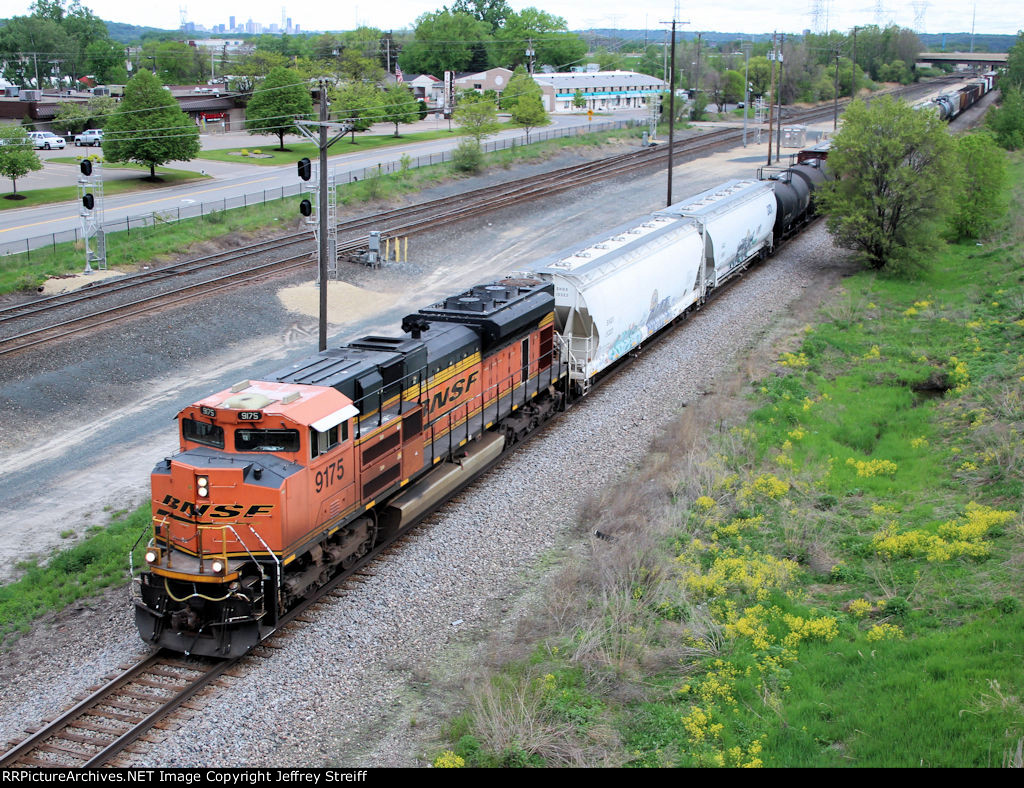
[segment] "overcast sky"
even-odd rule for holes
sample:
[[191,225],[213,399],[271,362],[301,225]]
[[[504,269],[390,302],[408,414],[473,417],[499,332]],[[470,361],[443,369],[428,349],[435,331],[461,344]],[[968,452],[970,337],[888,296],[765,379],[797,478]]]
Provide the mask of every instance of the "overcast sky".
[[[281,23],[282,11],[304,30],[348,30],[363,24],[387,30],[411,27],[418,16],[454,1],[436,2],[429,0],[354,0],[350,3],[283,2],[271,0],[226,0],[216,3],[200,3],[193,0],[138,5],[134,0],[81,0],[83,5],[105,20],[172,29],[180,27],[182,7],[189,21],[211,28],[235,15],[238,25],[250,19],[267,26]],[[883,24],[891,21],[904,27],[915,27],[914,5],[925,5],[923,33],[971,32],[973,9],[976,4],[975,32],[1014,34],[1024,26],[1024,4],[1018,0],[985,0],[975,3],[958,0],[936,0],[915,3],[890,0],[819,0],[823,25],[826,14],[829,28],[840,30],[877,22],[877,9],[880,5]],[[813,0],[733,0],[724,6],[713,2],[679,4],[678,19],[690,22],[680,28],[689,31],[712,30],[722,32],[761,33],[777,30],[794,33],[813,27],[811,11]],[[606,27],[663,30],[659,22],[672,19],[675,4],[661,0],[634,5],[616,0],[508,0],[516,11],[531,5],[565,18],[571,30]],[[26,15],[32,0],[5,0],[0,15]]]

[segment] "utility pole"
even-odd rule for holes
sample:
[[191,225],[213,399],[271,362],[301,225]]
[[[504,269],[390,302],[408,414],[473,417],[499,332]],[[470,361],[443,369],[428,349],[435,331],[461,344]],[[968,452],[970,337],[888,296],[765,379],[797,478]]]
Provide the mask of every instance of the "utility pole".
[[[351,129],[351,123],[328,123],[327,79],[322,77],[319,81],[319,121],[299,121],[297,127],[302,134],[319,146],[319,185],[318,190],[319,246],[319,350],[324,351],[327,346],[327,310],[328,228],[328,184],[327,149]],[[339,130],[332,138],[328,140],[328,129],[331,125]],[[312,131],[305,126],[318,127],[318,134]]]
[[776,151],[775,158],[778,163],[781,153],[781,129],[782,95],[783,91],[782,87],[783,81],[784,55],[784,43],[785,33],[781,34],[780,45],[778,56],[779,75],[778,84],[778,111],[776,129]]
[[851,54],[852,64],[852,68],[851,79],[852,83],[851,100],[855,100],[857,95],[856,61],[856,36],[858,27],[854,25],[852,35],[852,50]]
[[673,183],[673,152],[674,134],[675,74],[676,53],[675,49],[676,39],[676,20],[673,18],[671,32],[671,49],[669,75],[670,98],[669,105],[670,110],[669,125],[668,158],[667,189],[667,206],[671,205],[673,201],[672,189]]
[[675,87],[676,57],[675,45],[676,41],[676,24],[688,24],[689,22],[678,22],[678,2],[671,23],[661,21],[661,24],[671,24],[671,52],[668,73],[668,79],[670,91],[669,107],[670,111],[669,122],[667,186],[667,205],[671,205],[673,200],[672,190],[673,182],[673,163]]
[[839,61],[839,51],[838,46],[834,49],[835,63],[834,90],[834,132],[837,128],[838,114],[838,83]]
[[535,54],[535,50],[533,46],[532,39],[529,39],[527,49],[525,50],[525,54],[528,64],[528,72],[531,76],[534,74]]
[[694,108],[693,119],[697,121],[697,111],[699,99],[701,79],[701,44],[702,34],[700,31],[697,35],[696,86],[694,97]]
[[743,47],[745,55],[744,90],[744,114],[743,137],[743,147],[747,147],[747,123],[749,103],[749,89],[750,85],[749,80],[749,59],[752,42],[744,42]]
[[771,78],[769,108],[768,156],[767,163],[770,167],[772,163],[772,145],[773,123],[774,98],[775,88],[775,66],[776,44],[777,33],[773,32],[771,59],[772,63],[771,70]]

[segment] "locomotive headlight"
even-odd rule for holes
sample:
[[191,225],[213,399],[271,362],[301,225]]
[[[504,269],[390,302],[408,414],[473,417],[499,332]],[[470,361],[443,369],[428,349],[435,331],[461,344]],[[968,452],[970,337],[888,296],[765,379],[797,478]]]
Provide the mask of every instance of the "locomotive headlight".
[[209,493],[208,484],[208,477],[200,476],[197,479],[197,492],[200,497],[208,497]]
[[152,564],[158,561],[159,555],[157,551],[153,550],[148,550],[145,554],[145,560],[148,564]]
[[223,562],[219,560],[214,560],[211,565],[212,571],[217,574],[222,573],[225,567]]

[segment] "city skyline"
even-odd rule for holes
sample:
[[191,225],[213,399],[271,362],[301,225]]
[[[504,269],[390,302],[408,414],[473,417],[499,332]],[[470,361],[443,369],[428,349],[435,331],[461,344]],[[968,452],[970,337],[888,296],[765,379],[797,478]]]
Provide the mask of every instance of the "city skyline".
[[[1016,34],[1024,25],[1024,11],[990,4],[965,5],[954,0],[932,0],[928,3],[910,2],[898,5],[879,0],[872,4],[861,0],[819,0],[817,21],[830,29],[843,31],[881,21],[915,29],[915,22],[923,20],[923,33],[971,32],[973,22],[976,34]],[[678,14],[681,31],[710,31],[745,34],[778,32],[798,33],[815,27],[811,0],[785,0],[771,8],[753,0],[736,0],[727,8],[709,4],[698,6],[681,5]],[[181,26],[181,9],[185,7],[187,21],[211,31],[234,16],[240,25],[250,20],[262,26],[281,25],[282,3],[268,0],[250,0],[235,7],[224,4],[213,10],[183,3],[167,6],[140,7],[125,0],[84,0],[83,5],[108,21],[178,30]],[[426,0],[392,0],[388,3],[312,9],[305,5],[286,8],[286,14],[302,32],[326,30],[351,30],[363,24],[385,30],[411,29],[419,16],[451,4]],[[664,22],[672,19],[674,5],[670,2],[657,3],[644,9],[624,7],[616,0],[547,0],[542,4],[532,0],[508,0],[514,11],[533,6],[566,19],[570,31],[600,28],[665,30]],[[28,15],[31,0],[19,0],[11,15]],[[914,10],[923,10],[923,17]]]

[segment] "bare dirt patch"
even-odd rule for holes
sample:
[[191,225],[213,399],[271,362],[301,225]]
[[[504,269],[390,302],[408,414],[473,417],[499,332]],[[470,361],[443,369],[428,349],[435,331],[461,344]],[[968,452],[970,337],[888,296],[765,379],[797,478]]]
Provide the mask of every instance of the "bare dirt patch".
[[95,270],[90,273],[78,273],[51,277],[42,285],[37,291],[45,295],[50,295],[73,291],[87,286],[96,282],[124,275],[122,271],[116,270]]

